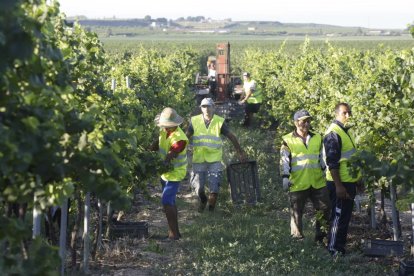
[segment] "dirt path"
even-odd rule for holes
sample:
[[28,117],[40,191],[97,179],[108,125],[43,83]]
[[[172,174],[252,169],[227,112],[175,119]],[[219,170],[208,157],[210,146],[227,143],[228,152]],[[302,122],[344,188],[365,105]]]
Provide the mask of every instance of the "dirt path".
[[[182,241],[186,239],[184,231],[182,240],[172,242],[163,240],[167,235],[167,222],[160,203],[160,187],[148,187],[152,198],[146,199],[142,194],[137,194],[134,200],[132,209],[122,217],[122,221],[148,221],[149,225],[149,237],[146,239],[139,239],[126,237],[113,240],[106,240],[102,249],[98,255],[95,261],[91,263],[90,275],[158,275],[163,273],[161,271],[167,267],[169,263],[180,261],[186,254],[181,245]],[[179,223],[180,227],[192,224],[194,219],[199,214],[194,210],[198,199],[192,194],[188,183],[184,181],[181,185],[179,194],[177,194]],[[172,274],[177,275],[184,273],[179,271],[171,271]]]

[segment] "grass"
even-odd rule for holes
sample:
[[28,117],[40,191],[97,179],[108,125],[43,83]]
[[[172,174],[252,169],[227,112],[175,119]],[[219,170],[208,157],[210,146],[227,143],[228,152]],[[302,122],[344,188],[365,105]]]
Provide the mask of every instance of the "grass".
[[144,248],[145,251],[155,252],[153,253],[163,254],[165,250],[159,245],[160,244],[154,241],[155,240],[150,240],[148,244],[149,245]]
[[331,275],[372,274],[381,275],[389,273],[389,268],[380,266],[375,263],[370,263],[359,253],[355,253],[336,261],[329,255],[325,249],[314,244],[312,237],[313,230],[308,220],[306,223],[305,234],[307,238],[303,241],[292,240],[289,236],[288,216],[286,212],[274,211],[268,211],[260,205],[252,208],[224,208],[221,204],[215,214],[205,213],[201,214],[192,225],[186,227],[186,233],[190,238],[184,240],[182,246],[192,253],[187,257],[181,268],[195,275],[260,275],[266,274],[273,275],[299,274],[304,275]]

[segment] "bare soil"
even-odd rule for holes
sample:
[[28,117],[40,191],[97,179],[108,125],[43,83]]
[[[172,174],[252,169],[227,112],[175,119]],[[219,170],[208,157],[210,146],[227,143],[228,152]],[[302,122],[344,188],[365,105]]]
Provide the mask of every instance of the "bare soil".
[[[126,237],[110,240],[104,240],[102,248],[97,254],[96,259],[90,263],[90,271],[91,275],[155,275],[163,274],[160,270],[167,268],[169,263],[178,262],[187,254],[182,246],[183,240],[186,240],[185,232],[181,231],[183,236],[181,240],[177,241],[171,241],[166,239],[168,226],[160,201],[161,191],[161,187],[149,187],[149,192],[152,198],[147,198],[141,194],[136,194],[134,200],[132,209],[127,213],[122,216],[121,221],[148,221],[149,225],[149,238],[142,239]],[[177,198],[181,200],[178,206],[178,217],[180,226],[192,224],[195,216],[197,216],[196,208],[197,200],[196,196],[192,194],[188,182],[182,182]],[[177,275],[186,274],[183,271],[171,271],[171,275]]]

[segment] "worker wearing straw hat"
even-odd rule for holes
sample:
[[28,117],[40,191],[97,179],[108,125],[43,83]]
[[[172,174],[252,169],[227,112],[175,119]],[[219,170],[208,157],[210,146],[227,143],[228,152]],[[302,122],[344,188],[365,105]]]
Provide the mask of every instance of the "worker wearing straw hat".
[[175,200],[181,180],[185,179],[187,168],[187,150],[188,138],[179,126],[183,122],[183,118],[173,109],[167,106],[160,114],[156,116],[155,121],[156,125],[160,128],[159,141],[158,145],[160,154],[167,166],[171,166],[171,169],[161,175],[161,183],[163,188],[162,197],[162,202],[168,223],[169,230],[168,235],[168,240],[177,240],[181,237],[178,225],[178,214]]

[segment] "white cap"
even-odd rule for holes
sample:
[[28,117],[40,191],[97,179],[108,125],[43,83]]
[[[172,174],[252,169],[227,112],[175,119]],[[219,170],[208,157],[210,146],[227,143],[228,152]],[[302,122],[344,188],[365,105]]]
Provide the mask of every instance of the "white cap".
[[213,99],[211,98],[204,98],[201,102],[200,107],[203,106],[213,106],[215,105]]

